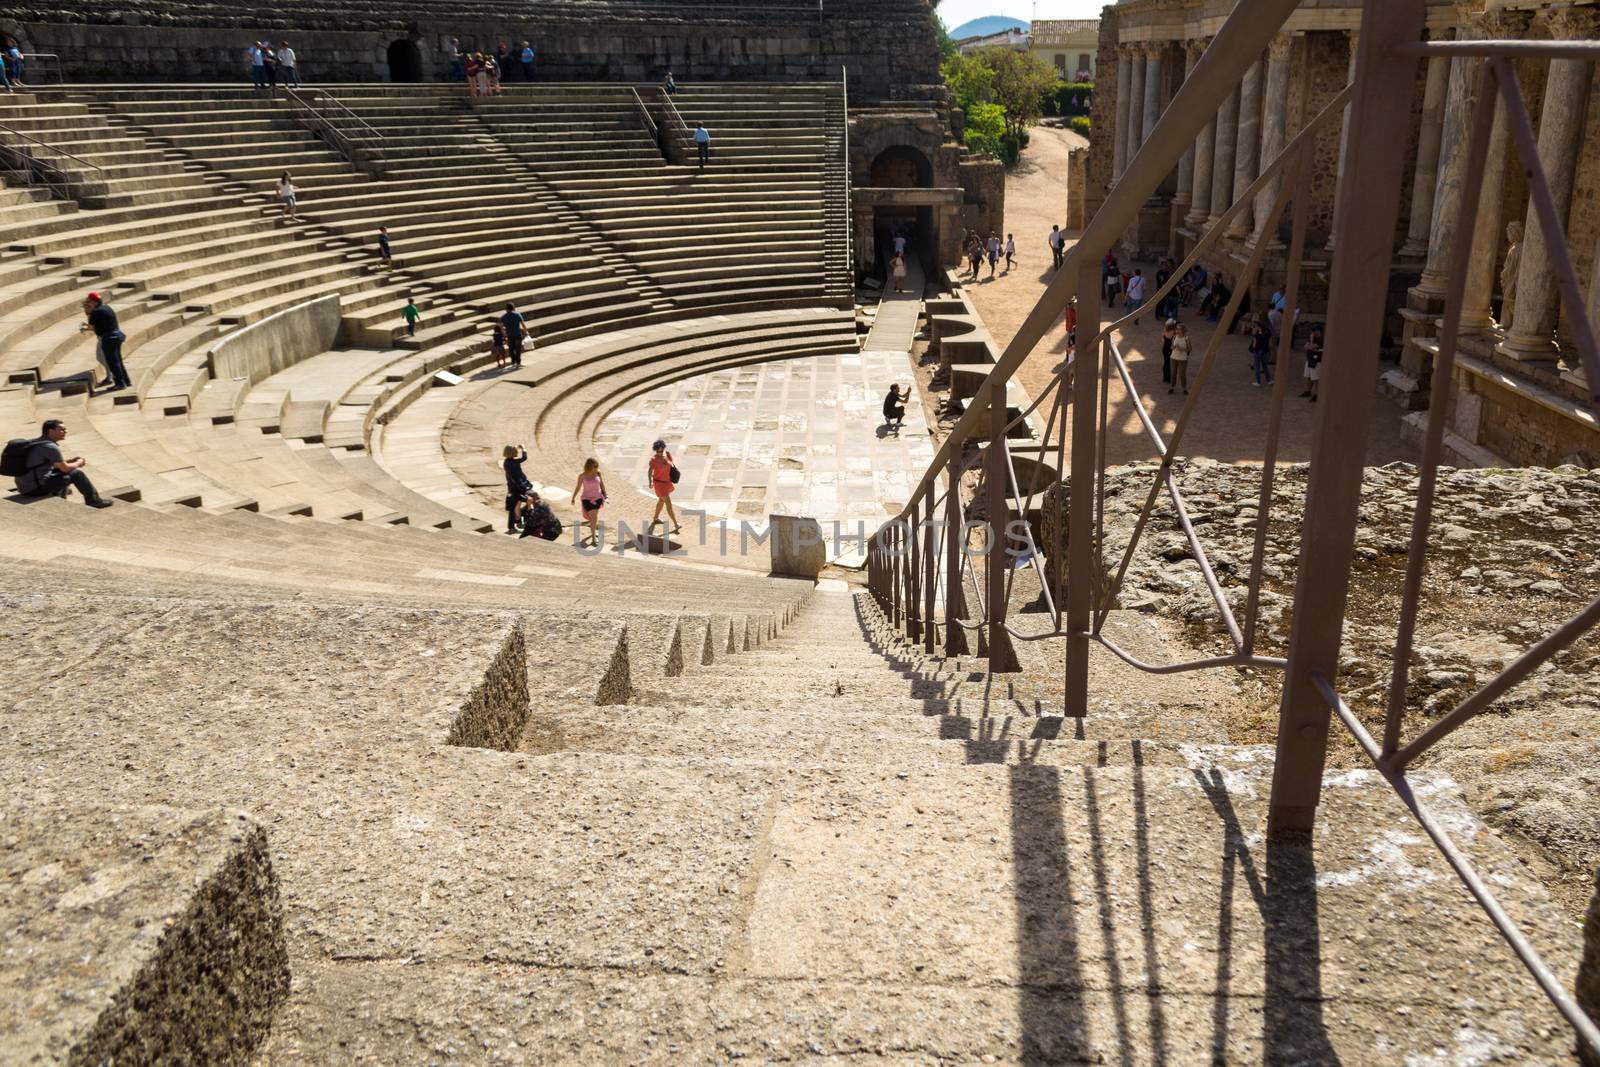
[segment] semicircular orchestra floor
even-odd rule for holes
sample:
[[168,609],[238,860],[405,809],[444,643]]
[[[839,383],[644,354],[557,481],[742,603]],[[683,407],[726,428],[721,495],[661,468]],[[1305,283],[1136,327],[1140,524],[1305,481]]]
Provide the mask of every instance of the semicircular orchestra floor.
[[705,511],[710,518],[764,524],[769,514],[805,515],[817,519],[831,538],[835,521],[846,538],[871,532],[903,507],[913,486],[931,462],[934,451],[919,398],[913,393],[901,432],[889,432],[882,416],[882,401],[891,383],[916,389],[904,352],[861,352],[727,368],[662,386],[628,400],[605,419],[595,436],[598,455],[614,475],[646,487],[651,444],[657,438],[665,439],[683,476],[673,500],[680,508]]

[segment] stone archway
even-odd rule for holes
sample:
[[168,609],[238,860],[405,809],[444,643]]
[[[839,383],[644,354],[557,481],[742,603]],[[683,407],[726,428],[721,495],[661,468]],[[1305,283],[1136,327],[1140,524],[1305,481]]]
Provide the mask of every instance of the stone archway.
[[933,186],[933,165],[926,155],[917,148],[903,144],[890,146],[882,151],[874,158],[870,167],[870,185],[875,188],[929,188]]
[[423,77],[422,57],[416,41],[409,39],[399,39],[390,43],[387,50],[387,59],[391,82],[421,82]]

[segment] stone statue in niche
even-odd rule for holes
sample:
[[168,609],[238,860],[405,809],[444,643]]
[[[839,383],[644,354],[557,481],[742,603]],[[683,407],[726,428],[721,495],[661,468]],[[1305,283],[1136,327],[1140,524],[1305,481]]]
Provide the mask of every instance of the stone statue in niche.
[[1521,247],[1524,236],[1524,226],[1522,222],[1513,220],[1506,227],[1506,235],[1509,245],[1500,277],[1501,288],[1503,299],[1500,323],[1504,328],[1510,326],[1520,263]]

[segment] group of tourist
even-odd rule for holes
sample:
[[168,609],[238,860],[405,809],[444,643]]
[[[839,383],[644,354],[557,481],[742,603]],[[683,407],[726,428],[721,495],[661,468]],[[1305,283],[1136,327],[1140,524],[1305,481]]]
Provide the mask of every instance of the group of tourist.
[[1000,260],[1004,257],[1007,273],[1016,267],[1016,257],[1014,235],[1008,234],[1003,244],[998,233],[992,230],[986,240],[975,230],[968,230],[965,247],[971,279],[976,282],[985,259],[989,267],[989,279],[994,279]]
[[296,54],[287,41],[281,42],[275,50],[269,41],[261,40],[253,43],[247,51],[254,89],[272,91],[280,84],[289,87],[300,86],[301,80],[298,70]]
[[15,38],[8,36],[3,40],[3,51],[0,51],[0,84],[10,93],[14,86],[25,86],[23,79],[25,68],[24,56]]
[[[506,445],[503,450],[502,467],[506,477],[507,534],[557,541],[564,526],[522,470],[528,456],[525,446]],[[647,469],[647,483],[656,500],[655,509],[646,530],[647,535],[659,523],[665,527],[670,520],[670,534],[677,534],[681,528],[671,498],[680,479],[680,473],[664,440],[655,440]],[[587,458],[575,483],[570,503],[581,504],[581,515],[588,532],[579,547],[596,546],[599,542],[598,518],[609,497],[598,459]],[[664,509],[668,519],[661,518]]]
[[502,39],[492,52],[475,51],[463,53],[458,38],[452,37],[445,42],[443,49],[446,61],[448,78],[453,81],[466,81],[469,96],[499,96],[501,81],[512,77],[512,71],[520,71],[520,80],[531,83],[535,79],[536,53],[530,41],[524,40],[514,48]]

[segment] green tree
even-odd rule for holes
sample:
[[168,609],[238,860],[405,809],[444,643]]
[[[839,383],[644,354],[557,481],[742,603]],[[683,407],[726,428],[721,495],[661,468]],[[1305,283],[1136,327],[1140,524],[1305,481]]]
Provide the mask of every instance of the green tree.
[[936,39],[942,60],[947,60],[959,54],[958,47],[950,36],[947,28],[942,18],[936,12],[933,17]]
[[966,109],[965,144],[970,151],[990,154],[1004,160],[1007,154],[1004,138],[1006,133],[1006,121],[1004,109],[1000,105],[979,101]]
[[975,104],[992,102],[994,77],[994,70],[979,57],[966,56],[956,53],[947,58],[941,65],[941,73],[956,98],[958,105],[969,112]]
[[989,98],[1004,108],[1006,129],[1014,137],[1021,138],[1027,126],[1034,124],[1043,114],[1047,97],[1055,91],[1057,76],[1053,68],[1036,55],[1000,46],[992,46],[980,50],[975,57],[993,72]]

